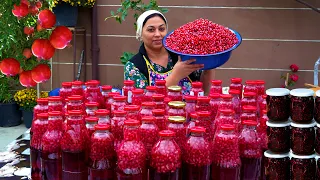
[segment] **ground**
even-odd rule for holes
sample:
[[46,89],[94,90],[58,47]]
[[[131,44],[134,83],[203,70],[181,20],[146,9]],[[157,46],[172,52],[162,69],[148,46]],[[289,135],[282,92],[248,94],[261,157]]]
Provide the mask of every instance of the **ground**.
[[22,134],[26,131],[27,131],[27,129],[23,123],[21,125],[13,127],[0,127],[0,152],[5,151],[6,151],[6,146]]

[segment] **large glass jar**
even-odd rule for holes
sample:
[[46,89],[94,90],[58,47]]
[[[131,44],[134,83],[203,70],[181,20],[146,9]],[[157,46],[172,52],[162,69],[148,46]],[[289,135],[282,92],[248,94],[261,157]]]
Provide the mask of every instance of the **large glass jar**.
[[61,87],[59,91],[59,95],[62,99],[64,105],[66,102],[65,103],[65,99],[72,95],[72,82],[62,82],[62,89]]
[[117,180],[124,180],[147,179],[147,173],[145,168],[146,162],[146,150],[143,143],[141,142],[139,130],[140,122],[136,120],[126,120],[124,123],[124,139],[121,143],[117,152],[117,160],[118,158],[117,166],[118,164],[117,171]]
[[264,169],[264,173],[266,176],[266,180],[289,180],[290,178],[290,162],[289,153],[280,154],[274,153],[268,150],[264,152],[265,160]]
[[69,97],[68,100],[67,107],[67,111],[74,110],[78,110],[85,111],[85,106],[82,100],[83,100],[83,97],[78,95],[73,95]]
[[200,96],[204,96],[203,83],[201,82],[192,82],[192,87],[190,91],[190,96],[194,96],[196,97]]
[[124,108],[124,109],[126,112],[126,119],[133,119],[141,121],[140,120],[139,114],[140,106],[138,105],[126,105]]
[[157,88],[157,94],[161,94],[165,96],[167,95],[166,81],[164,80],[156,80],[155,84]]
[[315,148],[316,153],[320,154],[320,124],[317,123],[316,132]]
[[153,102],[143,102],[141,106],[141,109],[139,113],[139,117],[148,116],[152,116],[152,111],[155,107],[157,105]]
[[62,177],[62,168],[61,149],[60,143],[62,136],[63,133],[62,128],[63,119],[62,117],[62,113],[58,111],[53,111],[48,113],[48,125],[47,130],[42,137],[41,148],[41,163],[42,179],[61,179]]
[[156,120],[155,121],[156,124],[159,129],[159,131],[167,129],[167,121],[165,117],[165,110],[163,109],[155,109],[151,111],[153,112],[152,113]]
[[320,90],[319,90],[317,91],[316,92],[315,105],[314,114],[314,118],[318,124],[319,122],[320,124]]
[[98,119],[98,124],[110,124],[110,111],[105,109],[99,109],[95,111],[95,115],[99,120]]
[[143,102],[152,102],[153,100],[152,96],[157,93],[157,88],[154,86],[148,86],[147,85],[145,94],[143,98]]
[[258,104],[256,98],[256,94],[253,92],[244,92],[243,95],[243,99],[241,101],[241,106],[249,105],[252,106],[256,106],[256,108]]
[[210,102],[211,110],[211,119],[214,121],[216,117],[220,103],[221,99],[220,98],[220,94],[216,93],[212,93],[214,94],[210,94],[210,98],[211,98]]
[[81,81],[73,81],[72,84],[72,95],[79,95],[83,97],[84,97],[84,91],[83,86],[82,88],[83,82]]
[[126,97],[126,99],[127,103],[131,104],[132,102],[132,90],[136,89],[135,88],[134,85],[136,83],[132,80],[125,80],[124,83],[124,85],[122,89],[122,95]]
[[98,118],[93,116],[89,117],[86,117],[85,119],[86,123],[86,127],[87,131],[89,137],[93,136],[92,135],[95,131],[95,127],[98,123]]
[[215,93],[223,94],[222,93],[222,80],[211,80],[210,94]]
[[239,148],[239,141],[237,136],[233,125],[224,124],[220,127],[217,133],[214,138],[212,148],[212,158],[211,177],[214,177],[214,180],[240,180],[240,174],[241,164]]
[[108,94],[108,98],[105,104],[107,110],[111,111],[111,107],[114,101],[114,96],[120,96],[120,92],[111,92]]
[[290,124],[291,126],[290,121],[282,122],[273,122],[269,120],[266,124],[267,124],[267,128],[268,144],[268,149],[276,153],[285,153],[289,152],[290,148]]
[[290,171],[291,169],[291,179],[294,180],[315,180],[316,170],[316,165],[315,154],[311,155],[303,156],[296,155],[292,153],[290,153],[291,158],[290,163],[291,161]]
[[205,96],[199,96],[198,98],[197,96],[197,101],[195,109],[195,111],[211,111],[210,98],[211,97]]
[[63,107],[62,98],[59,96],[50,96],[48,99],[48,112],[55,111],[63,111]]
[[306,124],[301,124],[293,122],[291,122],[291,137],[290,135],[291,144],[290,142],[292,152],[297,155],[309,155],[314,154],[315,144],[315,129],[316,123],[314,120],[312,123]]
[[144,95],[144,91],[145,90],[141,89],[135,88],[137,89],[132,90],[132,103],[130,104],[137,105],[141,106],[142,101],[143,102]]
[[198,119],[197,126],[199,126],[203,127],[207,130],[206,131],[204,135],[204,138],[209,139],[207,140],[211,142],[213,139],[214,133],[213,124],[213,120],[212,122],[211,117],[210,115],[212,114],[208,111],[197,111],[197,121]]
[[176,179],[174,180],[180,179],[179,176],[179,171],[181,167],[181,151],[178,145],[174,140],[175,134],[173,131],[168,130],[164,130],[159,132],[160,140],[153,146],[151,154],[151,165],[152,169],[150,171],[150,177],[149,175],[150,180],[167,180]]
[[159,94],[154,94],[152,97],[153,102],[155,102],[156,106],[155,105],[155,109],[165,109],[166,106],[164,102],[165,95]]
[[244,87],[244,92],[253,92],[257,94],[258,94],[258,90],[256,85],[256,81],[252,80],[248,80],[244,83],[246,84]]
[[90,153],[89,158],[89,180],[104,179],[116,179],[115,168],[116,170],[116,153],[114,149],[114,138],[112,134],[111,132],[110,134],[110,125],[106,124],[102,125],[96,125],[95,127],[95,131],[91,137]]
[[191,129],[191,134],[189,138],[187,140],[185,148],[185,157],[183,158],[186,163],[186,167],[185,171],[187,174],[186,176],[188,180],[200,179],[201,180],[209,180],[210,178],[211,153],[211,143],[208,139],[204,138],[204,134],[206,131],[205,127],[197,126],[192,128]]
[[188,96],[184,96],[186,104],[185,108],[186,112],[186,119],[188,123],[190,120],[190,113],[191,113],[195,112],[196,104],[196,96],[192,96],[186,95]]
[[182,101],[182,88],[179,86],[169,86],[168,88],[168,92],[167,97],[171,99],[171,101]]
[[87,102],[86,104],[85,102],[86,111],[85,109],[86,113],[86,116],[95,116],[95,111],[98,110],[98,105],[100,105],[96,102]]
[[261,165],[262,155],[261,144],[259,136],[256,130],[257,122],[255,121],[250,120],[246,120],[242,122],[243,126],[243,128],[240,134],[239,139],[239,145],[241,161],[242,165],[241,166],[241,179],[259,180],[261,173]]
[[267,97],[266,102],[267,100],[267,114],[270,120],[275,121],[284,121],[288,120],[290,113],[290,100],[289,95],[290,91],[288,89],[284,88],[271,88],[266,91]]
[[126,117],[126,111],[121,110],[118,110],[114,111],[114,116],[111,120],[111,132],[112,132],[115,139],[114,141],[116,150],[118,148],[120,144],[123,139],[123,131],[124,123],[127,118]]
[[241,110],[241,106],[240,91],[231,89],[230,91],[229,89],[229,94],[231,94],[233,96],[232,101],[233,105],[233,109],[235,112],[235,118],[238,119],[240,118]]
[[186,126],[185,121],[186,121],[185,117],[181,116],[170,116],[169,115],[168,120],[169,121],[167,129],[172,131],[175,132],[175,136],[174,139],[179,146],[182,151],[185,144],[187,138],[186,131]]
[[169,107],[168,114],[168,116],[181,116],[186,117],[186,111],[185,109],[186,103],[182,101],[172,101],[168,103]]
[[290,116],[293,122],[294,121],[300,123],[307,123],[311,122],[313,118],[314,106],[314,101],[313,94],[314,96],[314,91],[310,89],[300,88],[296,89],[294,89],[290,91],[291,98],[290,109]]
[[240,93],[240,99],[242,99],[242,94],[243,90],[242,79],[240,78],[232,78],[230,79],[231,83],[229,87],[231,91],[231,89],[238,90]]

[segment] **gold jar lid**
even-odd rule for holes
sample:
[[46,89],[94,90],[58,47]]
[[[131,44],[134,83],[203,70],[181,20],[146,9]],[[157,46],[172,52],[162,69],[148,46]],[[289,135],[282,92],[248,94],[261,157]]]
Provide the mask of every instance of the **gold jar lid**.
[[179,92],[183,89],[179,86],[169,86],[168,89],[170,91]]
[[169,116],[168,119],[169,122],[182,123],[184,123],[186,120],[186,118],[182,116]]
[[178,108],[184,108],[186,105],[186,103],[182,101],[171,101],[168,103],[169,107]]

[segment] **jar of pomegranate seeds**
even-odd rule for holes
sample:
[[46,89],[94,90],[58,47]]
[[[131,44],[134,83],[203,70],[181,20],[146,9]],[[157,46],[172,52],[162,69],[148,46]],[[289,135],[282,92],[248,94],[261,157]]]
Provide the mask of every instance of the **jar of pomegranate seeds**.
[[267,126],[266,124],[269,119],[267,116],[267,111],[265,110],[263,110],[263,114],[262,115],[259,119],[260,120],[258,125],[257,128],[261,141],[261,146],[263,150],[264,151],[268,149],[268,141],[267,130]]
[[212,156],[211,177],[220,180],[240,180],[240,174],[241,164],[239,148],[239,141],[237,136],[233,125],[225,124],[220,127],[219,130],[215,136],[213,141],[212,152]]
[[231,91],[231,89],[232,89],[240,91],[240,99],[242,99],[242,94],[243,90],[242,79],[240,78],[232,78],[230,79],[231,83],[229,87]]
[[83,100],[83,97],[78,95],[72,95],[74,96],[70,96],[68,99],[67,107],[67,111],[74,110],[78,110],[85,111],[85,107],[82,100]]
[[315,179],[316,171],[316,162],[315,155],[316,154],[303,156],[290,153],[291,158],[290,162],[291,162],[290,166],[291,174],[291,178],[292,180],[305,179],[307,180],[308,179],[312,180]]
[[166,116],[168,114],[169,106],[170,105],[168,105],[170,101],[171,103],[171,99],[167,97],[165,97],[164,102],[166,106],[165,110],[166,112]]
[[203,127],[207,130],[206,131],[204,135],[204,137],[210,141],[210,143],[213,139],[214,133],[213,125],[213,121],[211,119],[211,115],[210,117],[211,113],[208,111],[197,111],[197,121],[198,119],[197,126],[199,126]]
[[110,111],[111,111],[111,105],[112,105],[114,101],[113,97],[114,99],[114,96],[120,96],[120,92],[111,92],[108,94],[108,98],[105,105],[106,105],[106,109]]
[[132,90],[136,89],[135,88],[134,86],[135,82],[132,80],[125,80],[124,83],[124,85],[122,89],[122,95],[128,98],[125,100],[129,103],[132,103]]
[[98,124],[110,124],[110,111],[105,109],[99,109],[95,111],[95,115],[98,119]]
[[265,175],[267,180],[289,180],[290,178],[290,162],[289,153],[280,154],[274,153],[268,150],[264,152],[265,159],[264,170]]
[[186,131],[186,125],[185,123],[186,119],[182,116],[170,116],[169,115],[168,120],[169,121],[167,129],[172,131],[175,132],[175,136],[174,139],[178,144],[182,151],[187,138]]
[[290,116],[293,122],[294,121],[300,123],[307,123],[311,122],[313,118],[314,106],[314,101],[313,94],[314,96],[314,91],[310,89],[300,88],[296,89],[294,89],[290,91],[291,98],[290,111]]
[[99,88],[100,81],[96,80],[91,80],[87,82],[85,91],[85,102],[98,102],[99,104],[98,108],[103,108],[105,105],[104,99],[102,95],[100,87]]
[[266,110],[267,110],[267,102],[266,101],[267,95],[262,95],[261,97],[263,98],[259,101],[258,102],[260,113],[259,111],[259,116],[260,118],[263,114],[263,111]]
[[263,80],[256,80],[255,82],[257,90],[257,96],[261,96],[265,94],[265,81]]
[[147,85],[145,94],[143,98],[143,102],[152,102],[153,100],[152,96],[157,93],[157,88],[154,86],[148,86]]
[[237,122],[234,117],[234,110],[230,109],[220,109],[216,118],[213,123],[213,134],[214,134],[220,131],[219,128],[221,125],[225,124],[229,124],[234,126],[234,130],[237,132],[239,132],[240,122]]
[[102,86],[101,87],[101,93],[104,98],[104,102],[106,102],[107,98],[108,99],[110,91],[111,93],[112,91],[112,86],[110,85],[104,85]]
[[63,82],[62,84],[62,88],[59,89],[59,95],[62,99],[64,105],[66,102],[65,103],[65,99],[72,95],[72,82]]
[[306,124],[301,124],[293,122],[291,122],[291,134],[290,138],[291,142],[291,149],[294,154],[299,155],[309,155],[314,154],[315,144],[315,129],[316,123],[314,120],[312,123]]
[[123,127],[124,135],[124,139],[121,143],[117,151],[117,160],[118,158],[117,166],[118,164],[117,171],[117,180],[136,179],[147,179],[147,173],[145,168],[146,162],[146,150],[143,143],[141,142],[139,130],[140,122],[136,120],[126,120],[124,123],[124,129]]
[[116,153],[114,147],[114,137],[110,131],[110,125],[106,124],[102,125],[96,125],[95,127],[95,131],[91,137],[90,153],[89,158],[89,179],[116,179],[116,175],[115,171],[116,167]]
[[205,127],[197,126],[192,128],[191,129],[191,134],[190,136],[187,140],[185,148],[186,153],[184,159],[186,163],[186,168],[185,170],[187,179],[194,179],[209,180],[210,178],[211,153],[211,142],[204,138],[204,135],[206,131]]
[[84,97],[84,91],[83,86],[82,88],[83,82],[81,81],[73,81],[72,84],[72,95],[79,95],[83,97]]
[[314,114],[314,118],[318,124],[319,122],[320,124],[320,90],[319,90],[317,91],[316,92],[315,105]]
[[252,92],[258,94],[258,89],[256,83],[256,81],[252,80],[248,80],[244,83],[246,84],[244,87],[244,92]]
[[320,154],[320,124],[317,123],[316,132],[315,148],[315,150],[317,154]]
[[85,112],[86,110],[86,116],[95,116],[95,111],[98,110],[98,103],[96,102],[88,102],[86,103],[85,104],[86,108]]
[[216,93],[212,93],[214,94],[210,94],[210,98],[211,98],[210,102],[211,110],[211,117],[213,121],[216,117],[218,110],[218,108],[220,104],[221,99],[220,98],[220,94]]
[[30,152],[31,170],[31,178],[34,179],[41,179],[41,148],[42,138],[44,134],[47,130],[48,126],[48,113],[40,113],[39,115],[38,113],[38,118],[33,122],[32,127],[33,133],[30,144]]
[[267,121],[266,125],[267,125],[268,146],[268,149],[276,153],[285,153],[289,152],[290,148],[290,124],[291,126],[290,121],[282,122],[277,122]]
[[171,99],[171,101],[181,101],[183,100],[182,95],[182,88],[179,86],[169,86],[168,88],[168,92],[167,97]]
[[118,95],[113,97],[114,101],[111,105],[111,114],[113,114],[113,111],[118,110],[124,110],[124,108],[127,104],[126,99],[127,101],[127,97],[126,96],[122,96]]
[[132,103],[130,103],[134,105],[138,105],[140,106],[143,100],[144,92],[144,90],[142,89],[137,89],[139,88],[132,90]]
[[152,109],[152,113],[155,118],[155,122],[157,126],[159,129],[159,131],[167,129],[167,121],[165,117],[165,110],[163,109],[154,109],[153,111]]
[[126,105],[124,108],[124,109],[126,112],[126,119],[132,119],[141,121],[140,120],[139,114],[140,106],[136,105]]
[[290,100],[289,95],[290,91],[288,89],[284,88],[271,88],[266,91],[267,96],[266,100],[267,104],[267,114],[270,120],[275,121],[284,121],[288,120],[290,113]]
[[174,139],[175,135],[176,134],[172,131],[168,130],[163,130],[159,132],[160,140],[156,143],[152,149],[151,156],[151,165],[152,169],[150,171],[150,180],[154,180],[161,179],[165,180],[174,179],[179,179],[179,171],[181,167],[181,150],[177,144]]
[[164,102],[165,95],[159,94],[154,94],[152,97],[153,102],[155,102],[156,106],[155,105],[155,109],[165,109],[166,106]]
[[240,118],[241,122],[245,120],[252,120],[256,122],[258,122],[257,113],[257,108],[255,106],[251,106],[245,105],[246,106],[242,106],[242,112]]
[[33,108],[33,119],[37,119],[37,115],[41,113],[47,113],[48,111],[48,98],[39,98],[35,101],[37,101],[37,105]]
[[155,85],[157,88],[157,94],[161,94],[166,96],[167,94],[166,81],[164,80],[157,80],[155,81]]
[[60,179],[62,178],[61,159],[61,150],[60,141],[62,137],[63,132],[62,129],[63,120],[62,113],[58,111],[53,111],[48,113],[48,126],[47,130],[42,137],[41,146],[41,163],[42,179]]
[[199,96],[198,98],[197,96],[197,101],[195,109],[195,111],[211,111],[210,101],[210,97],[206,96]]
[[185,102],[179,101],[172,101],[168,103],[169,107],[168,114],[170,116],[181,116],[186,117],[186,113],[185,108],[186,105]]
[[188,95],[184,97],[185,99],[186,104],[185,108],[186,112],[186,119],[188,123],[190,120],[190,113],[196,112],[195,111],[196,105],[196,101],[197,97],[195,96],[190,96]]
[[201,82],[192,82],[192,87],[190,91],[190,96],[196,96],[196,97],[200,96],[204,96],[203,83]]
[[260,179],[261,172],[261,167],[262,155],[260,138],[256,130],[257,122],[255,121],[250,120],[246,120],[242,122],[243,126],[243,128],[240,134],[239,139],[239,145],[241,161],[242,165],[241,166],[241,179],[256,179],[256,180]]
[[210,94],[215,93],[223,94],[222,93],[222,80],[211,80]]
[[55,111],[63,111],[63,107],[62,98],[59,96],[50,96],[48,99],[48,112]]
[[229,89],[229,95],[230,93],[233,97],[232,100],[233,104],[233,108],[235,112],[235,118],[239,119],[241,112],[241,105],[240,92],[239,90],[235,90],[231,89],[230,91]]
[[228,94],[222,94],[220,95],[221,99],[220,103],[218,109],[218,110],[221,109],[233,109],[233,106],[232,97],[233,99],[232,95]]
[[113,133],[115,140],[114,139],[115,148],[118,149],[120,144],[123,139],[123,131],[124,123],[127,118],[126,117],[126,113],[128,112],[121,110],[118,110],[114,111],[114,116],[115,117],[111,118],[111,132]]
[[88,131],[88,136],[91,137],[95,130],[95,125],[99,124],[98,123],[98,119],[99,120],[97,117],[91,116],[92,117],[87,117],[85,118],[87,133]]
[[152,110],[155,109],[156,104],[153,102],[143,102],[141,106],[141,109],[139,113],[139,117],[148,116],[152,116]]
[[243,95],[243,99],[241,99],[241,105],[242,107],[246,105],[255,106],[256,108],[258,104],[256,98],[256,94],[253,92],[244,92]]
[[196,125],[197,127],[199,120],[198,122],[197,112],[192,112],[194,113],[190,113],[190,120],[191,121],[187,122],[186,127],[187,131],[186,133],[187,137],[189,137],[191,132],[191,128],[195,127]]

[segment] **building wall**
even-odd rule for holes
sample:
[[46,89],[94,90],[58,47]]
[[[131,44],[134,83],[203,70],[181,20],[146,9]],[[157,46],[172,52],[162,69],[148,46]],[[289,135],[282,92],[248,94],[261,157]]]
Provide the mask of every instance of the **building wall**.
[[[280,79],[281,74],[289,70],[289,65],[295,63],[300,67],[299,80],[295,87],[302,87],[304,83],[313,83],[313,69],[314,63],[320,55],[320,34],[318,31],[320,27],[319,22],[320,18],[319,14],[292,0],[198,0],[159,0],[159,4],[169,9],[169,12],[165,14],[169,23],[169,31],[173,30],[186,23],[194,20],[198,18],[206,18],[212,21],[237,30],[243,36],[243,42],[233,53],[231,59],[224,65],[220,68],[216,70],[216,79],[223,79],[224,85],[228,85],[230,77],[241,77],[245,80],[250,79],[263,79],[267,81],[267,87],[279,87],[283,83]],[[137,52],[140,43],[135,39],[135,32],[133,24],[133,18],[129,15],[126,21],[121,24],[117,23],[114,19],[103,20],[110,15],[111,10],[116,11],[119,6],[119,0],[97,0],[98,12],[98,38],[100,50],[99,69],[101,84],[121,85],[123,80],[123,67],[120,61],[120,57],[124,51]],[[72,49],[67,49],[58,51],[53,60],[55,64],[53,66],[53,88],[59,87],[62,81],[69,81],[73,79],[73,59]],[[91,19],[90,10],[86,9],[80,9],[79,25],[84,26],[87,30],[87,62],[91,63]],[[79,34],[77,37],[77,59],[80,59],[80,52],[83,46],[82,38]],[[306,0],[306,1],[320,8],[320,2],[316,0]],[[91,79],[91,64],[87,66],[87,79]],[[42,85],[46,89],[50,88],[49,83]]]

